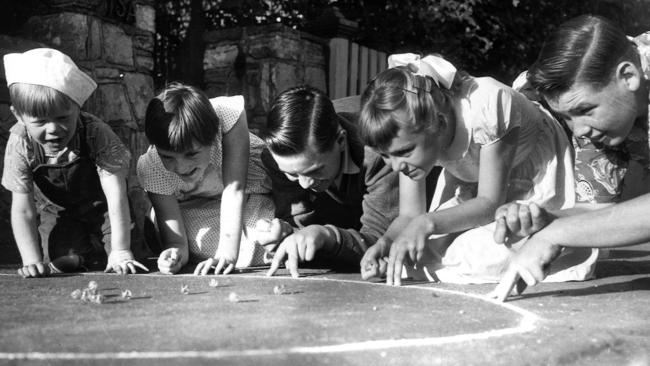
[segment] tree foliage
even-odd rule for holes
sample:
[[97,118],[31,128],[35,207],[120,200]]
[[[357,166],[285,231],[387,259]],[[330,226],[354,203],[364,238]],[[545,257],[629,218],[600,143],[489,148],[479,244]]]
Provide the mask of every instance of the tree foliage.
[[[156,2],[159,38],[176,38],[176,42],[203,43],[196,32],[192,41],[187,38],[193,22],[200,22],[190,16],[191,3],[200,3],[204,10],[202,14],[204,31],[243,26],[279,23],[301,30],[318,31],[314,27],[327,9],[335,6],[348,19],[358,23],[358,31],[351,36],[355,42],[389,53],[396,52],[440,53],[460,67],[476,75],[490,75],[508,83],[533,61],[545,35],[563,21],[580,14],[591,13],[607,16],[620,24],[630,34],[638,33],[640,25],[647,25],[647,0],[398,0],[163,0]],[[159,78],[165,79],[170,77],[183,78],[177,66],[164,71],[158,70]],[[171,61],[166,54],[159,60],[163,63]]]
[[494,76],[508,83],[533,61],[546,34],[564,20],[585,13],[598,13],[601,4],[607,1],[582,0],[380,0],[366,1],[360,0],[355,2],[348,2],[348,7],[341,8],[347,16],[359,20],[360,26],[358,41],[389,52],[399,52],[440,53],[457,65],[473,74]]

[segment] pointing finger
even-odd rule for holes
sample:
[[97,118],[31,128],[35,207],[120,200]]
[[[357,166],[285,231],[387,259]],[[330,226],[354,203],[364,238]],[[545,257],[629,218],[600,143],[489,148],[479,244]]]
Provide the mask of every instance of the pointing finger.
[[509,296],[519,277],[517,270],[510,266],[495,288],[488,296],[494,298],[500,302],[504,302],[507,297]]
[[283,261],[286,255],[286,244],[283,242],[278,248],[274,256],[269,270],[266,275],[271,276],[275,274],[279,267],[281,262]]
[[388,259],[388,261],[386,275],[386,284],[388,285],[392,285],[393,283],[393,278],[395,263],[395,249],[394,251],[392,246]]
[[299,259],[297,244],[295,240],[290,243],[292,244],[287,246],[287,259],[285,262],[285,266],[289,271],[294,279],[299,277],[298,267]]
[[[214,271],[215,274],[219,274],[224,267],[226,263],[224,258],[220,258],[218,262]],[[209,267],[208,265],[208,271],[209,269],[210,265]]]
[[193,275],[197,276],[200,275],[201,272],[203,268],[204,262],[200,262],[196,267],[193,273]]
[[225,269],[224,268],[223,274],[225,275],[231,273],[235,267],[235,263],[229,263]]
[[396,286],[401,286],[401,278],[404,260],[405,254],[403,251],[399,251],[395,259],[395,261],[393,271],[394,271],[393,276],[393,284]]
[[149,272],[149,269],[145,266],[137,261],[135,261],[135,260],[131,262],[137,267],[147,272]]

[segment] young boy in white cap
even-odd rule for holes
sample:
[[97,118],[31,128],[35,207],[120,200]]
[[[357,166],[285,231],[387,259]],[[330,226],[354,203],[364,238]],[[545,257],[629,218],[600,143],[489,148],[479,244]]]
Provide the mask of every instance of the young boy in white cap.
[[[131,249],[131,218],[126,191],[126,181],[131,155],[109,126],[94,116],[79,110],[96,88],[96,83],[76,66],[68,56],[54,49],[40,48],[21,53],[4,55],[4,66],[12,104],[11,109],[18,122],[11,128],[5,154],[2,185],[12,193],[11,224],[23,263],[18,273],[24,277],[38,277],[48,275],[53,271],[72,272],[82,268],[91,269],[105,268],[106,272],[135,273],[137,267],[147,269],[134,259]],[[45,263],[40,241],[46,242],[51,263]]]

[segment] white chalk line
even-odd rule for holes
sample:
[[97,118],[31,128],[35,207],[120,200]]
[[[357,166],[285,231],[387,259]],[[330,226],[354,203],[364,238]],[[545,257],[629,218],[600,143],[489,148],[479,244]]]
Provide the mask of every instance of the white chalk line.
[[[465,296],[484,301],[503,307],[520,315],[521,319],[518,325],[514,327],[492,330],[476,333],[449,336],[402,339],[391,339],[357,342],[318,346],[308,346],[268,349],[221,350],[207,351],[143,351],[121,352],[77,353],[65,352],[0,352],[0,359],[11,360],[99,360],[122,359],[218,359],[240,357],[258,357],[265,356],[336,353],[382,350],[410,347],[435,346],[453,343],[472,341],[525,333],[533,331],[539,318],[536,314],[512,304],[498,302],[483,295],[419,285],[400,286],[401,289],[417,289]],[[386,286],[382,283],[342,279],[303,277],[297,279],[282,277],[273,277],[293,280],[341,282],[377,286]],[[269,278],[263,275],[239,274],[235,277],[258,278]],[[148,276],[170,276],[161,274],[144,274]],[[83,275],[93,275],[96,273],[86,273]]]

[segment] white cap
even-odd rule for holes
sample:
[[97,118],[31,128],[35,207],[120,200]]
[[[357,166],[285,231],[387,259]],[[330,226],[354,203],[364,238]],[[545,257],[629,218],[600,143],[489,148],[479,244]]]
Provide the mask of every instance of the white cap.
[[90,76],[80,70],[68,56],[57,50],[49,48],[38,48],[21,53],[8,54],[4,56],[4,63],[7,86],[16,83],[22,83],[46,86],[57,90],[67,95],[81,107],[98,86]]

